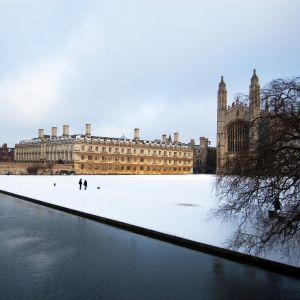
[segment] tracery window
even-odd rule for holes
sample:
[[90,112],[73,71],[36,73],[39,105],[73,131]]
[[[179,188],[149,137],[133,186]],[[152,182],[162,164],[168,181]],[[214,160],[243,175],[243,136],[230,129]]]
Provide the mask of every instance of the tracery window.
[[247,122],[241,121],[237,121],[232,123],[227,127],[228,147],[228,151],[231,152],[245,152],[249,150],[249,125]]

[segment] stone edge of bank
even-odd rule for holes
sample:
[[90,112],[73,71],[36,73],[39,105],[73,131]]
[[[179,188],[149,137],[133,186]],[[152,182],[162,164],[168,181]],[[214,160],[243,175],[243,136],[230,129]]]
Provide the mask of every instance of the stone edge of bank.
[[300,278],[300,268],[293,266],[245,254],[219,247],[206,244],[164,233],[142,227],[95,215],[87,213],[42,201],[3,190],[0,190],[0,193],[34,203],[75,215],[125,230],[152,238],[197,251],[218,256],[224,258],[241,263],[251,265],[270,271],[294,277]]

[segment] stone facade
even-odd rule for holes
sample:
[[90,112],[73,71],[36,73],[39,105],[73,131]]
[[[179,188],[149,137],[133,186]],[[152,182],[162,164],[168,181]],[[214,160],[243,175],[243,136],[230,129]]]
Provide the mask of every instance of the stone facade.
[[255,119],[259,117],[261,113],[260,94],[260,87],[259,80],[254,69],[249,88],[249,104],[241,102],[238,98],[233,102],[231,106],[227,106],[227,91],[225,82],[222,75],[219,85],[218,93],[217,122],[217,173],[221,173],[229,161],[236,159],[237,155],[244,152],[251,151],[251,145],[255,144],[255,139],[257,139],[257,133],[251,131],[250,123],[256,120]]
[[208,138],[202,137],[200,137],[200,144],[198,145],[195,144],[194,140],[191,140],[191,145],[193,149],[193,173],[198,174],[202,173],[207,174],[214,174],[216,171],[216,148],[210,146],[210,142]]
[[6,143],[4,143],[0,149],[0,162],[12,162],[14,159],[14,148],[8,148]]
[[44,134],[44,129],[39,129],[39,137],[33,139],[21,142],[15,146],[15,162],[19,162],[51,164],[59,163],[72,165],[75,174],[190,174],[193,170],[193,149],[187,144],[179,142],[179,137],[178,133],[174,133],[174,142],[164,134],[161,140],[149,141],[140,139],[139,129],[134,129],[134,139],[101,137],[91,135],[91,125],[86,123],[86,133],[83,135],[69,135],[69,125],[63,125],[63,136],[57,137],[57,127],[52,127],[51,136]]

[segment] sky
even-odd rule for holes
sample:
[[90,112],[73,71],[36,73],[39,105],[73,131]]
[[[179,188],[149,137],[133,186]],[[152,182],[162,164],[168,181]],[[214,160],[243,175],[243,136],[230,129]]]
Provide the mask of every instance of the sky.
[[216,136],[217,90],[222,74],[227,85],[229,105],[237,93],[248,93],[250,80],[254,67],[260,80],[261,87],[275,78],[289,78],[300,75],[300,0],[142,0],[0,0],[0,144],[7,143],[12,147],[21,140],[37,137],[39,128],[43,128],[46,134],[50,134],[51,126],[58,127],[58,135],[62,134],[63,124],[70,125],[70,134],[84,133],[85,123],[92,124],[92,135],[133,138],[133,128],[140,128],[140,139],[160,139],[162,134],[172,134],[179,131],[180,142],[188,142],[193,138],[199,145],[199,136],[206,136],[215,146]]

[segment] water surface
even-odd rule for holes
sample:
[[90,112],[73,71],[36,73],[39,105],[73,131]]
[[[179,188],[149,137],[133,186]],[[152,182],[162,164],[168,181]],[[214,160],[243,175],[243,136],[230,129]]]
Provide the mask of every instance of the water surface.
[[277,274],[210,255],[177,246],[122,230],[12,197],[0,194],[0,299],[162,299],[232,299],[300,299],[300,280]]

